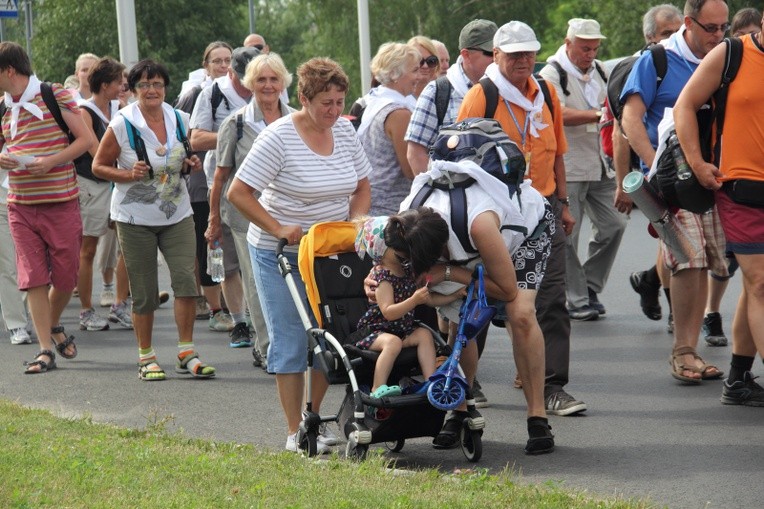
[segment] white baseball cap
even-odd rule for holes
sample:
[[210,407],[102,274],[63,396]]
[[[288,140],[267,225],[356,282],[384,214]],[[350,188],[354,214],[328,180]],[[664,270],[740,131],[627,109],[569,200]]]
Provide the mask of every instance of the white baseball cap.
[[525,23],[518,21],[511,21],[499,28],[494,37],[493,41],[494,47],[505,53],[523,52],[530,51],[539,51],[541,46],[533,30]]
[[600,25],[596,20],[590,19],[575,18],[568,21],[567,39],[575,38],[586,39],[607,39],[600,31]]

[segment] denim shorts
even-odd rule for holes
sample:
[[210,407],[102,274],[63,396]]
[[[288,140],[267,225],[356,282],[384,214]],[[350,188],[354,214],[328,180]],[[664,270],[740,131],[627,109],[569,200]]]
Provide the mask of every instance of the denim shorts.
[[[261,297],[261,304],[270,339],[267,355],[268,373],[284,374],[305,372],[307,368],[307,353],[308,349],[307,336],[296,306],[285,281],[278,269],[275,250],[259,249],[250,244],[249,247],[256,286]],[[307,298],[304,284],[298,270],[296,253],[284,253],[292,267],[292,276],[302,301],[307,308]]]

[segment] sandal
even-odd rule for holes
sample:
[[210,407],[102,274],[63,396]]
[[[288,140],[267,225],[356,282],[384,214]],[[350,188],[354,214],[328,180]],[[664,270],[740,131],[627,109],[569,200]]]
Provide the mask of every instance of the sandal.
[[400,386],[396,385],[389,386],[387,385],[380,385],[376,390],[371,393],[371,397],[375,398],[379,398],[397,396],[401,395],[402,393]]
[[442,428],[438,434],[433,440],[432,444],[435,449],[451,449],[459,446],[459,436],[464,419],[468,418],[469,414],[464,411],[453,411],[452,415],[445,422]]
[[[64,334],[65,340],[58,344],[55,339],[51,336],[51,339],[60,355],[67,359],[74,359],[77,355],[77,348],[74,339],[75,339],[73,335],[67,336],[64,328],[61,324],[51,328],[51,334],[56,334],[60,333]],[[67,349],[71,346],[73,349],[73,353],[67,353]]]
[[546,418],[532,417],[528,419],[528,430],[529,438],[524,449],[526,454],[531,455],[537,455],[552,452],[554,448],[554,436],[551,432],[551,428]]
[[143,381],[159,381],[166,380],[166,374],[157,363],[154,359],[143,364],[139,364],[139,372],[138,370],[139,379]]
[[203,379],[215,377],[215,368],[202,363],[198,358],[198,355],[194,350],[182,357],[179,354],[176,365],[176,372],[182,374],[190,374],[194,377]]
[[[26,374],[35,374],[44,373],[57,367],[55,361],[56,355],[50,350],[45,349],[38,352],[34,358],[34,360],[30,362],[24,362],[24,365],[28,368],[23,372]],[[51,360],[48,362],[40,359],[40,358],[46,356]],[[40,366],[39,370],[29,369],[35,366]]]
[[[709,380],[721,378],[724,374],[716,366],[706,363],[697,353],[693,347],[687,346],[674,349],[670,361],[672,368],[671,374],[675,379],[692,384],[699,384],[704,380]],[[694,359],[701,362],[701,366],[687,365],[681,362],[680,358],[685,355],[692,355]],[[700,374],[699,378],[682,375],[682,371],[689,371],[695,373]],[[709,370],[715,370],[709,374]]]

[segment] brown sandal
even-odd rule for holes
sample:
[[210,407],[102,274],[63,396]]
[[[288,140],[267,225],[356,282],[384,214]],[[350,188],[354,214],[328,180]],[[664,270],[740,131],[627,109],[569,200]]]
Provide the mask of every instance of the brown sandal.
[[[673,349],[670,361],[672,368],[671,374],[675,379],[692,384],[699,384],[704,380],[709,380],[721,378],[724,374],[716,366],[706,363],[697,353],[693,347],[687,346]],[[685,355],[691,355],[697,360],[701,361],[701,366],[689,365],[682,363],[680,359]],[[683,375],[682,374],[683,371],[688,371],[700,374],[700,378],[695,378]],[[715,373],[707,374],[708,370],[715,370]]]

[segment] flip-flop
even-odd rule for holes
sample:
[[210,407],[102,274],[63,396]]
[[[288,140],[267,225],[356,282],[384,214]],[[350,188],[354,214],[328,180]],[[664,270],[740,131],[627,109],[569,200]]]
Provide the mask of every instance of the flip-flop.
[[400,386],[396,385],[390,386],[386,385],[382,385],[372,392],[371,397],[378,398],[397,396],[401,395],[402,393]]

